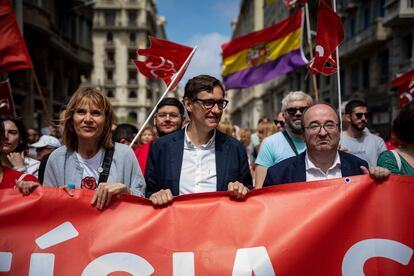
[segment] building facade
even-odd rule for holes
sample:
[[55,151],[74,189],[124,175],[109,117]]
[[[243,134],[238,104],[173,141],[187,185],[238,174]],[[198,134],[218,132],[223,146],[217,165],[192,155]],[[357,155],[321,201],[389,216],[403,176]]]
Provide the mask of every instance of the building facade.
[[100,87],[112,102],[118,123],[126,122],[138,125],[142,124],[163,91],[164,86],[159,79],[148,79],[139,73],[133,61],[137,59],[137,48],[149,48],[148,36],[154,36],[161,39],[166,39],[164,24],[166,19],[157,15],[155,0],[96,0],[94,7],[93,32],[93,45],[94,53],[93,57],[94,69],[92,75],[92,83]]
[[[372,126],[385,133],[389,130],[390,123],[395,116],[398,108],[398,100],[395,92],[391,86],[392,79],[399,74],[414,68],[414,48],[413,44],[414,24],[414,0],[372,0],[368,1],[336,0],[337,9],[343,23],[345,34],[345,38],[339,49],[340,63],[340,87],[342,103],[355,98],[366,100],[373,115],[371,122]],[[233,123],[240,124],[245,124],[249,127],[254,128],[260,115],[265,115],[273,118],[281,110],[281,98],[290,91],[303,90],[314,97],[311,78],[306,67],[305,67],[266,83],[249,89],[233,90],[229,92],[232,102],[230,113]],[[259,0],[244,0],[241,4],[240,14],[234,27],[233,38],[254,31],[252,22],[256,20],[254,15],[246,11],[258,3],[262,5],[262,16],[257,17],[257,21],[263,19],[263,26],[268,26],[280,21],[289,16],[290,12],[284,5],[282,0],[265,1]],[[319,100],[338,106],[338,96],[337,73],[330,76],[317,75]],[[317,1],[309,0],[310,24],[312,30],[316,30]],[[309,48],[306,42],[306,29],[303,33],[303,47],[305,54],[309,59]]]
[[[12,3],[28,49],[34,68],[33,72],[36,76],[43,95],[43,101],[34,82],[31,70],[26,70],[10,72],[9,76],[17,115],[22,116],[27,127],[41,128],[48,125],[47,114],[56,119],[61,106],[65,101],[79,86],[82,81],[89,79],[92,68],[92,8],[89,1],[71,0],[66,1],[40,0],[14,0]],[[46,104],[46,112],[43,106],[42,101]]]

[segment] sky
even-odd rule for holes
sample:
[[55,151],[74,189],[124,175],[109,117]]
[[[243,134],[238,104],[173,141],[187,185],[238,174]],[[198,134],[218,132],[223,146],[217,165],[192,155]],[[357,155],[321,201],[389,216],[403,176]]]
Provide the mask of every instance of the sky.
[[166,17],[166,32],[168,40],[191,47],[198,46],[197,50],[185,75],[181,84],[182,85],[191,77],[201,74],[208,74],[221,79],[220,73],[221,59],[221,50],[220,45],[230,40],[231,34],[231,21],[238,16],[240,0],[156,0],[158,15]]

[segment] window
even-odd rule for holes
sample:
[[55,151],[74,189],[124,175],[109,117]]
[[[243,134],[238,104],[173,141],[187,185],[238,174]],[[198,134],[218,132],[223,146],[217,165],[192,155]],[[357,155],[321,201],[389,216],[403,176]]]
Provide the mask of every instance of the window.
[[137,120],[137,113],[135,112],[129,112],[128,115],[129,120],[136,122]]
[[[402,38],[402,58],[405,59],[411,59],[413,55],[412,51],[413,45],[413,38],[412,34],[408,34],[410,35],[407,35]],[[403,62],[405,61],[404,59]]]
[[107,60],[109,64],[113,64],[114,62],[114,52],[112,49],[111,51],[107,51]]
[[114,98],[115,97],[114,92],[113,90],[107,90],[107,97],[112,98]]
[[109,43],[113,43],[113,33],[112,32],[108,32],[106,35],[106,41]]
[[133,60],[136,60],[137,59],[137,55],[135,50],[131,50],[133,51],[128,51],[128,63],[133,64]]
[[364,10],[363,19],[363,25],[364,29],[368,28],[370,24],[370,12],[369,8],[365,8]]
[[348,25],[349,23],[348,32],[350,37],[351,37],[355,35],[355,18],[353,15],[351,18],[350,16],[348,23],[349,21]]
[[136,84],[137,82],[137,73],[136,71],[132,71],[132,70],[128,72],[128,83],[131,84]]
[[130,44],[135,44],[136,42],[136,36],[135,32],[131,32],[129,35],[129,40]]
[[364,88],[369,88],[370,84],[370,60],[368,59],[364,59],[362,63],[362,84]]
[[340,84],[341,92],[341,96],[344,96],[346,93],[345,94],[346,86],[345,70],[344,69],[340,69]]
[[115,12],[113,11],[106,11],[104,15],[105,19],[105,24],[108,26],[115,26]]
[[153,94],[151,89],[147,89],[146,93],[146,97],[149,101],[150,99],[151,101]]
[[351,89],[353,93],[359,89],[359,69],[358,64],[354,64],[352,65],[351,66]]
[[128,96],[128,98],[137,98],[137,94],[135,90],[130,90]]
[[385,4],[385,0],[380,0],[379,11],[379,15],[380,17],[384,17],[385,11],[385,6],[384,8]]
[[135,27],[136,25],[137,18],[137,14],[136,11],[129,11],[128,14],[128,26],[131,27]]
[[387,49],[379,54],[380,72],[380,82],[383,83],[388,82],[389,78],[389,52]]
[[108,70],[106,76],[107,74],[107,80],[112,82],[113,80],[113,71],[112,70]]

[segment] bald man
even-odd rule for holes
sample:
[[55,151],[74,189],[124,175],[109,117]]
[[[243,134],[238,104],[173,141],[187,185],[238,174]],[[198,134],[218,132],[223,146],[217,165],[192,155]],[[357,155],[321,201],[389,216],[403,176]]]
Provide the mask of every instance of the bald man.
[[386,169],[379,167],[369,167],[367,162],[353,155],[344,152],[338,151],[338,147],[340,138],[340,126],[338,114],[334,108],[327,104],[316,104],[307,109],[302,116],[302,127],[307,150],[301,154],[283,161],[269,168],[264,182],[264,186],[268,186],[286,183],[312,181],[337,178],[345,177],[364,174],[368,174],[377,181],[383,181],[389,176],[390,172]]

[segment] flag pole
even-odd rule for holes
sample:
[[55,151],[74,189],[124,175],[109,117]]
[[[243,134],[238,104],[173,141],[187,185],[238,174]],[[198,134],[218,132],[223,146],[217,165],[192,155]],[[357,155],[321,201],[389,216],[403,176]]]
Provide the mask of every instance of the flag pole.
[[38,93],[44,110],[46,118],[46,120],[49,126],[53,126],[56,124],[54,124],[51,116],[47,107],[45,99],[43,93],[39,84],[38,80],[34,67],[32,69],[32,76]]
[[161,96],[160,98],[145,121],[132,141],[129,146],[131,147],[133,146],[135,142],[141,134],[148,123],[154,114],[158,105],[165,97],[170,90],[172,86],[175,82],[176,78],[181,74],[182,70],[187,67],[189,62],[194,54],[197,48],[197,46],[195,46],[192,51],[189,55],[186,60],[181,67],[178,72],[174,75],[172,80],[165,91]]
[[[310,30],[310,24],[309,13],[308,4],[306,1],[305,6],[305,14],[307,29],[307,38],[309,47],[310,57],[311,61],[313,58],[313,48]],[[317,102],[319,102],[319,97],[317,83],[316,79],[316,75],[312,74],[312,79],[314,94],[316,103]]]
[[[338,100],[338,112],[341,125],[342,123],[342,114],[341,110],[342,104],[341,94],[340,77],[340,71],[339,52],[339,44],[336,48],[336,54],[337,72],[337,82]],[[336,0],[332,0],[333,4],[333,9],[336,14]]]

